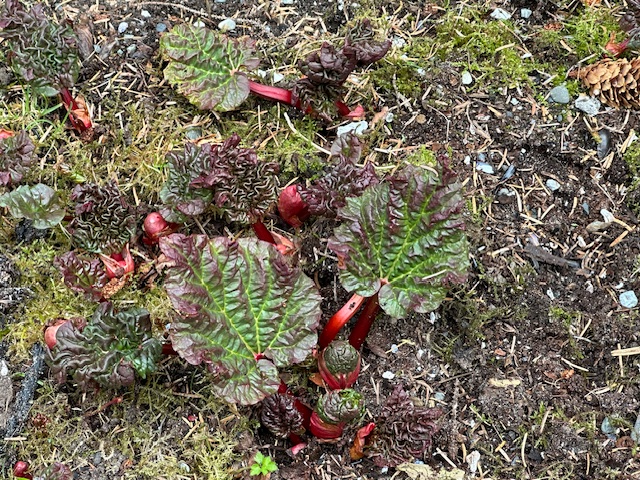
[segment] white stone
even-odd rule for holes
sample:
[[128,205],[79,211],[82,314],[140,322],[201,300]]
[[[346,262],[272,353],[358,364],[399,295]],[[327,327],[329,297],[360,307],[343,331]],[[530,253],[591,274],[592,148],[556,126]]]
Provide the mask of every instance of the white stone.
[[465,85],[469,85],[473,83],[473,78],[470,72],[466,71],[465,70],[462,74],[461,79],[462,84]]
[[337,136],[340,136],[347,133],[353,133],[357,135],[361,135],[367,130],[368,126],[368,122],[363,120],[364,121],[351,122],[345,125],[342,125],[338,127],[336,132]]
[[127,22],[121,22],[118,26],[118,33],[120,34],[124,33],[127,29],[129,25]]
[[630,309],[635,308],[638,304],[638,299],[634,291],[631,290],[623,292],[619,295],[619,301],[621,306]]
[[383,371],[382,378],[389,380],[393,380],[391,379],[395,378],[395,374],[390,371],[385,371],[384,373]]
[[497,20],[507,20],[511,18],[511,14],[507,11],[501,8],[497,8],[489,15],[493,18]]
[[218,28],[223,32],[231,31],[235,30],[236,26],[236,22],[232,19],[231,18],[227,18],[223,20],[218,24]]

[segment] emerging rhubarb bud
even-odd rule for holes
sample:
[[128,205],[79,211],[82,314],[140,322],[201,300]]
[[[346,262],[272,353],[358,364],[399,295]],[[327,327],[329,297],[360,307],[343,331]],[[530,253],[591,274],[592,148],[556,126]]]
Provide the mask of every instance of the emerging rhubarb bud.
[[365,405],[362,395],[351,389],[329,391],[318,400],[316,408],[311,417],[310,430],[317,437],[321,439],[336,439],[341,436],[345,425],[363,414]]
[[19,461],[14,464],[13,473],[15,477],[27,479],[32,479],[33,477],[29,470],[29,464],[23,461]]
[[305,220],[309,217],[308,205],[303,201],[298,191],[298,186],[294,184],[287,187],[280,193],[278,201],[278,210],[283,220],[284,220],[290,225],[296,228],[300,227]]
[[145,244],[150,245],[158,243],[159,239],[177,231],[179,225],[175,223],[168,223],[165,219],[159,212],[152,212],[144,219],[143,227],[145,234],[143,241]]
[[61,326],[69,321],[64,319],[59,318],[55,320],[52,324],[45,329],[44,340],[49,349],[53,349],[57,343],[56,334],[58,330]]
[[106,274],[109,279],[120,278],[134,271],[135,269],[135,264],[130,252],[128,243],[127,243],[121,253],[113,253],[110,257],[100,253],[100,257],[105,266]]
[[319,371],[323,379],[329,388],[333,390],[345,389],[353,386],[359,375],[361,363],[361,357],[359,352],[346,341],[334,341],[328,347],[321,351],[318,358],[318,365]]
[[302,414],[298,410],[295,405],[295,399],[287,394],[276,393],[264,399],[262,403],[261,423],[276,436],[282,438],[287,438],[293,433],[300,434],[304,431]]

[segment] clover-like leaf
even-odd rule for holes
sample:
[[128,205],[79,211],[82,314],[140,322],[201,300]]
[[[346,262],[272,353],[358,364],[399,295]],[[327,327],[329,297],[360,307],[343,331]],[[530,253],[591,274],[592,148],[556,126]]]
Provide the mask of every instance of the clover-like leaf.
[[103,186],[95,184],[77,185],[72,192],[71,199],[76,202],[75,209],[76,217],[70,222],[69,227],[74,243],[89,252],[108,255],[121,252],[124,247],[134,235],[136,230],[136,218],[132,209],[114,182],[110,182]]
[[185,24],[181,24],[174,27],[161,38],[160,45],[163,57],[169,62],[164,72],[165,78],[200,109],[226,111],[236,109],[249,95],[249,81],[244,71],[258,67],[259,60],[253,56],[255,42],[246,36],[236,40],[204,27]]
[[8,209],[11,215],[15,218],[26,218],[33,222],[33,227],[37,229],[46,229],[55,226],[61,222],[65,215],[64,209],[57,195],[56,191],[44,184],[38,184],[34,186],[22,186],[10,192],[8,192],[0,196],[0,207],[4,207]]
[[21,181],[24,175],[35,159],[35,146],[26,131],[21,131],[16,134],[10,131],[2,130],[0,137],[0,185],[6,185],[15,184]]
[[276,392],[280,383],[278,368],[303,361],[311,352],[317,341],[316,331],[321,314],[319,293],[311,280],[297,268],[290,266],[274,246],[256,239],[244,238],[234,242],[225,237],[208,238],[201,235],[188,236],[174,234],[160,239],[160,247],[168,261],[165,286],[174,307],[181,315],[171,326],[171,338],[174,349],[192,365],[205,363],[214,375],[213,387],[226,401],[253,404]]
[[91,259],[83,256],[79,256],[76,252],[72,251],[55,258],[54,264],[62,274],[64,283],[72,290],[82,293],[91,301],[100,301],[103,297],[102,289],[106,286],[109,281],[103,263],[97,258]]
[[130,385],[134,382],[136,373],[143,378],[156,369],[156,363],[161,353],[161,342],[152,336],[151,331],[152,326],[148,310],[138,308],[131,308],[117,312],[109,301],[101,304],[85,327],[81,330],[76,327],[73,322],[66,322],[57,329],[55,347],[50,351],[49,360],[52,372],[61,382],[65,381],[67,374],[71,374],[74,380],[84,389],[97,386],[108,388],[116,388]]
[[7,56],[8,62],[16,74],[33,87],[36,92],[46,96],[56,96],[62,89],[74,86],[79,73],[79,59],[76,34],[67,24],[50,21],[44,13],[44,4],[40,3],[34,5],[27,11],[20,0],[6,0],[4,9],[0,16],[0,37],[7,40]]
[[343,221],[327,244],[339,257],[340,279],[345,289],[366,297],[378,294],[381,308],[393,318],[402,318],[412,311],[425,313],[435,310],[444,298],[449,285],[464,281],[469,266],[467,241],[464,230],[464,223],[460,213],[463,206],[460,183],[454,182],[454,177],[445,160],[441,160],[439,176],[429,169],[408,165],[398,174],[387,181],[366,189],[360,197],[346,199],[347,205],[339,211],[338,218]]

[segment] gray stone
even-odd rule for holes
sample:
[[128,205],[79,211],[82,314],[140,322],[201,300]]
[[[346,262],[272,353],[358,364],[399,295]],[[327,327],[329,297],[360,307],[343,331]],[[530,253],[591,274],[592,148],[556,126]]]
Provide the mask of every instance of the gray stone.
[[497,20],[507,20],[511,18],[511,14],[507,11],[501,8],[497,8],[489,15],[493,18]]
[[552,191],[556,191],[560,189],[561,185],[555,180],[553,179],[549,179],[545,182],[548,189]]
[[165,31],[166,31],[167,28],[165,24],[163,23],[158,23],[156,26],[156,32],[161,33]]
[[630,290],[621,293],[619,297],[619,302],[622,307],[630,309],[636,307],[638,304],[638,299],[634,291]]
[[489,174],[494,174],[494,170],[493,166],[485,162],[477,162],[476,165],[476,170]]
[[551,90],[549,96],[551,100],[557,103],[564,104],[568,104],[571,99],[568,89],[565,85],[561,85],[556,87]]
[[526,19],[527,19],[532,15],[532,11],[531,10],[526,8],[522,8],[520,11],[520,14],[521,18]]
[[338,126],[336,133],[338,137],[344,134],[352,132],[357,135],[361,135],[365,132],[368,127],[368,121],[359,121],[357,122],[352,122],[345,125]]
[[151,16],[150,12],[146,10],[142,9],[144,10],[141,10],[141,16],[146,19],[150,18]]
[[470,72],[466,71],[465,70],[462,74],[461,79],[462,84],[465,85],[469,85],[473,83],[473,78]]
[[231,18],[227,18],[223,20],[218,24],[218,27],[222,32],[231,31],[235,30],[236,26],[236,22],[232,19]]
[[575,108],[591,116],[596,115],[599,111],[601,106],[601,102],[596,98],[582,94],[575,100],[574,104]]
[[118,26],[118,33],[121,34],[125,32],[129,26],[130,25],[126,22],[121,22]]

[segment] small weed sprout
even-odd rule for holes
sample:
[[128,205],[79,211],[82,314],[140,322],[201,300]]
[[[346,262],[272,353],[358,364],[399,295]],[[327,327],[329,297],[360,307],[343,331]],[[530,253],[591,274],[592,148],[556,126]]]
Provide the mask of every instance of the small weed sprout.
[[260,452],[257,452],[254,458],[254,462],[250,468],[250,475],[253,476],[265,475],[269,474],[278,470],[277,464],[270,456],[266,456]]

